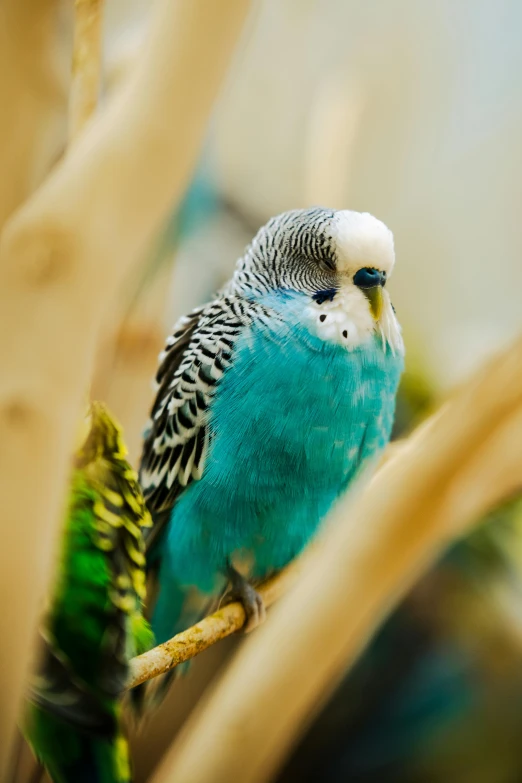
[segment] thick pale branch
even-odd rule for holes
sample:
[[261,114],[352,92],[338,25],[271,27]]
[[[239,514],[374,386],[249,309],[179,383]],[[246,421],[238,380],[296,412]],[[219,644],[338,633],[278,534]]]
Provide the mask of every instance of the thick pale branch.
[[247,641],[207,700],[197,707],[155,776],[156,783],[179,780],[189,783],[225,783],[231,780],[253,783],[269,780],[311,714],[319,708],[347,666],[352,663],[380,621],[439,552],[456,537],[464,533],[478,515],[520,486],[520,467],[522,463],[522,341],[518,342],[465,385],[437,415],[403,444],[363,491],[339,504],[319,548],[307,556],[295,588],[273,610],[266,624]]
[[[132,688],[170,670],[176,666],[191,659],[217,642],[240,630],[245,622],[245,613],[241,603],[232,602],[202,620],[196,625],[177,635],[167,642],[132,660],[128,688]],[[258,587],[258,591],[263,598],[266,607],[270,606],[286,594],[297,578],[298,565],[294,564]]]
[[109,321],[104,324],[102,339],[97,351],[96,363],[91,392],[93,399],[103,399],[123,427],[131,464],[136,465],[141,451],[143,435],[143,424],[149,414],[153,396],[151,380],[156,373],[159,353],[164,348],[166,300],[169,292],[172,273],[171,265],[165,263],[152,282],[141,288],[129,311],[128,305],[129,297],[123,297],[123,303],[127,306],[125,316],[120,309],[114,307]]
[[3,595],[10,595],[0,618],[0,636],[10,641],[0,649],[0,690],[3,695],[0,728],[0,767],[8,753],[33,632],[48,579],[77,414],[90,377],[94,350],[102,320],[120,283],[143,246],[184,189],[205,132],[207,121],[248,8],[248,0],[224,0],[218,4],[200,0],[158,0],[146,45],[123,93],[91,122],[40,190],[6,224],[0,243],[0,467],[1,522],[3,547],[0,552],[0,586]]
[[39,184],[63,145],[65,129],[67,59],[62,57],[56,34],[57,21],[61,3],[59,0],[3,0],[0,5],[0,231],[9,216]]
[[72,74],[72,81],[69,108],[69,143],[73,142],[95,110],[97,104],[101,82],[102,60],[102,23],[104,0],[75,0],[75,17]]

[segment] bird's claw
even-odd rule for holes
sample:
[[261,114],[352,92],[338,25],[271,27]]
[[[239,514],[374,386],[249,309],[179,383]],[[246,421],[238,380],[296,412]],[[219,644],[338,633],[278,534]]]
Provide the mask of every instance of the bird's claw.
[[244,593],[240,596],[247,618],[242,630],[246,633],[248,633],[256,628],[266,620],[266,610],[263,599],[261,596],[250,584],[246,583]]
[[241,602],[245,611],[246,617],[246,622],[242,629],[244,633],[249,633],[265,621],[266,617],[266,610],[263,599],[251,584],[238,572],[230,565],[228,571],[231,584],[231,596]]

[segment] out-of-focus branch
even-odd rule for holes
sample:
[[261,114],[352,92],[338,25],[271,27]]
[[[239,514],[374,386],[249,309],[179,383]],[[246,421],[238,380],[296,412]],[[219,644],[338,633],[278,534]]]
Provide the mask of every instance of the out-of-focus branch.
[[154,393],[152,381],[157,371],[159,353],[164,348],[165,336],[164,317],[172,272],[171,265],[165,263],[152,282],[142,288],[137,299],[123,318],[120,309],[116,308],[113,314],[120,323],[113,317],[104,324],[102,338],[98,347],[91,393],[94,399],[103,399],[122,425],[131,464],[136,465],[142,444],[143,428],[148,417]]
[[[132,659],[128,688],[132,688],[170,670],[176,666],[194,657],[215,643],[241,629],[245,622],[246,616],[242,604],[234,601],[202,620],[196,625],[177,635],[168,641],[145,653]],[[269,607],[286,594],[294,583],[299,572],[299,566],[297,562],[258,587],[258,592],[262,596],[265,606]]]
[[151,235],[183,192],[204,136],[207,121],[249,6],[248,0],[224,0],[216,5],[202,0],[159,0],[142,55],[123,91],[89,125],[40,190],[7,223],[0,241],[0,472],[1,519],[0,584],[2,595],[9,595],[0,618],[0,636],[10,641],[0,649],[0,690],[2,694],[0,733],[1,764],[8,754],[25,673],[29,660],[32,635],[50,571],[73,436],[83,393],[90,378],[94,350],[102,321],[120,284]]
[[66,110],[66,56],[62,62],[60,46],[56,38],[57,19],[61,2],[57,0],[3,0],[0,4],[0,195],[0,231],[8,217],[38,185],[63,145]]
[[[154,392],[152,384],[158,365],[158,356],[165,343],[164,329],[161,321],[140,319],[138,314],[131,313],[129,318],[124,319],[116,335],[110,334],[114,339],[101,342],[99,354],[105,352],[96,363],[95,384],[92,388],[92,399],[103,399],[118,418],[124,431],[129,461],[136,467],[142,445],[144,425],[148,417]],[[104,370],[107,374],[102,377]]]
[[155,775],[155,783],[180,780],[184,783],[224,783],[235,779],[250,783],[270,780],[305,723],[329,694],[347,666],[352,663],[384,616],[446,545],[467,530],[472,521],[520,485],[522,459],[522,339],[474,376],[432,420],[417,431],[378,472],[363,492],[338,504],[320,547],[303,560],[302,574],[293,590],[276,606],[264,627],[247,641],[210,696],[197,707]]
[[69,143],[73,142],[95,110],[97,104],[101,82],[102,60],[102,24],[104,0],[75,0],[75,17],[71,90],[69,104]]

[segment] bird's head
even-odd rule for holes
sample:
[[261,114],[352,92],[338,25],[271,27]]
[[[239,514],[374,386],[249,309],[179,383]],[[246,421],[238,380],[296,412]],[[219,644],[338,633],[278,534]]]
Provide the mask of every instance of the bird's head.
[[234,279],[236,286],[261,296],[274,291],[292,291],[306,295],[309,301],[304,313],[320,336],[328,340],[345,344],[348,348],[357,346],[371,335],[377,333],[392,350],[402,350],[402,340],[399,327],[386,287],[395,263],[393,235],[384,223],[367,213],[314,207],[309,209],[293,210],[276,216],[261,228],[238,265]]

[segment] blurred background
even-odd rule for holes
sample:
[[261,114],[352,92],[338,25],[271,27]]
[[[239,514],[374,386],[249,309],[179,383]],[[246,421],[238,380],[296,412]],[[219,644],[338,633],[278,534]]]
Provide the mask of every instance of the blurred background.
[[[407,434],[476,364],[522,329],[522,229],[520,215],[522,180],[522,3],[514,0],[258,0],[213,118],[200,162],[184,201],[155,241],[107,325],[107,339],[100,351],[94,396],[105,399],[124,424],[134,460],[139,454],[140,435],[152,397],[150,383],[165,336],[178,316],[209,297],[228,278],[239,255],[260,225],[278,211],[315,204],[372,212],[394,231],[398,265],[389,288],[406,336],[407,369],[399,401],[395,436]],[[392,616],[294,752],[280,778],[281,783],[301,781],[512,783],[522,780],[522,581],[522,505],[517,497],[489,517],[475,534],[446,555]],[[236,638],[208,651],[135,740],[138,780],[144,780],[179,725],[217,671],[241,640]],[[105,56],[106,95],[119,88],[137,57],[152,4],[149,0],[107,0]]]
[[[165,309],[167,323],[193,303],[199,302],[227,277],[244,244],[268,217],[285,209],[315,204],[373,212],[394,230],[399,263],[393,281],[394,300],[406,332],[408,347],[421,357],[439,389],[453,385],[490,350],[511,336],[522,322],[518,291],[522,280],[520,219],[522,91],[521,4],[515,0],[292,0],[260,0],[210,128],[207,148],[186,205],[172,294]],[[107,59],[114,80],[121,76],[135,53],[150,2],[108,0]]]

